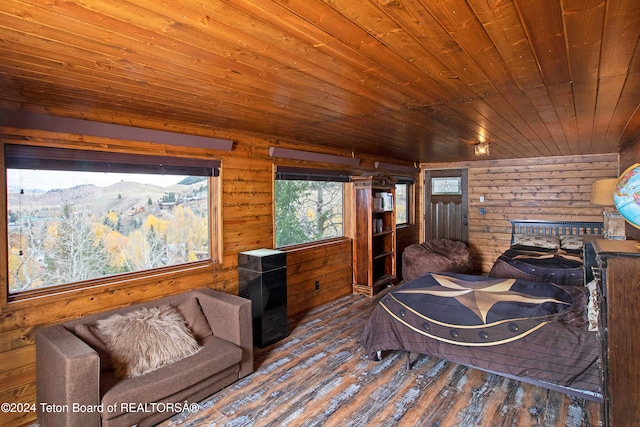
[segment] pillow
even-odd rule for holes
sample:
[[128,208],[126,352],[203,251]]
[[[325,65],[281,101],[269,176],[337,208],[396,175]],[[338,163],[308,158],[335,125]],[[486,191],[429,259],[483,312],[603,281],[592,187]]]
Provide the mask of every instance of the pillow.
[[551,249],[557,249],[560,247],[560,243],[559,239],[555,236],[551,235],[529,234],[515,234],[514,236],[513,245],[521,245]]
[[198,352],[201,348],[186,325],[186,321],[178,309],[169,305],[149,308],[144,307],[125,314],[116,314],[96,322],[97,328],[104,337],[107,346],[111,351],[111,356],[116,377],[122,378],[139,376]]
[[564,235],[560,237],[560,245],[562,249],[571,250],[578,250],[583,248],[583,237],[580,235]]
[[185,318],[186,324],[193,334],[194,338],[199,341],[212,334],[212,332],[208,322],[196,297],[190,297],[180,303],[177,307]]

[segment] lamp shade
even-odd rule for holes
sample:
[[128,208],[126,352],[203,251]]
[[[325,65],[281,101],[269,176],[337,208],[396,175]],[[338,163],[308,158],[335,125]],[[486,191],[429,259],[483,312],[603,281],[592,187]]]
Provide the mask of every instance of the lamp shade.
[[614,194],[618,180],[618,178],[612,178],[610,179],[605,179],[597,180],[592,183],[590,203],[595,205],[602,206],[614,206]]

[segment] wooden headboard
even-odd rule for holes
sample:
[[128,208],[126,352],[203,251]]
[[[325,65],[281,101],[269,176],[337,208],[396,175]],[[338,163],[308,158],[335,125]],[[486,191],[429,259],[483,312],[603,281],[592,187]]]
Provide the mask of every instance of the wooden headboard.
[[582,235],[586,234],[599,235],[603,235],[603,222],[567,221],[526,220],[510,220],[512,225],[511,242],[513,244],[515,234],[532,234],[553,235],[557,236],[564,235]]

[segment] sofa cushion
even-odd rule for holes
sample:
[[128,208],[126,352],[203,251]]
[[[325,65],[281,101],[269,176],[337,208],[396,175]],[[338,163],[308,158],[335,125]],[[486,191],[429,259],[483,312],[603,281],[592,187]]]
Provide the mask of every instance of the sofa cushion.
[[110,350],[105,343],[105,339],[97,328],[94,323],[84,324],[86,323],[78,323],[73,328],[73,333],[91,347],[98,353],[100,360],[100,370],[105,371],[113,369],[113,366],[111,360]]
[[201,348],[194,338],[179,310],[169,305],[163,305],[159,307],[144,307],[125,314],[115,314],[105,319],[98,320],[96,324],[97,328],[104,337],[107,346],[111,352],[111,357],[116,376],[121,377],[135,377],[157,369],[162,366],[169,364],[198,352]]
[[177,307],[183,315],[186,321],[187,326],[192,332],[195,339],[199,341],[213,333],[199,303],[198,299],[194,297],[190,297],[178,304]]
[[122,379],[112,378],[112,381],[104,381],[115,383],[109,390],[105,390],[101,402],[105,408],[109,407],[116,408],[116,411],[102,413],[103,418],[113,418],[122,415],[123,409],[119,402],[126,402],[134,405],[138,403],[143,404],[147,402],[159,402],[173,395],[223,371],[234,368],[236,373],[239,372],[242,355],[242,349],[234,344],[221,339],[211,334],[202,341],[202,350],[195,354],[141,376]]

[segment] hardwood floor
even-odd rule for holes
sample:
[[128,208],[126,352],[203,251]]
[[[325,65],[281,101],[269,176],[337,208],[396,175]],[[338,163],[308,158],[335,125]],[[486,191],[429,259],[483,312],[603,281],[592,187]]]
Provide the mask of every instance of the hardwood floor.
[[461,426],[600,426],[600,404],[417,354],[411,354],[412,370],[405,370],[406,355],[399,352],[389,353],[379,362],[368,361],[358,341],[363,327],[377,300],[359,295],[351,295],[311,311],[291,325],[289,337],[265,349],[256,351],[256,372],[203,401],[198,412],[178,414],[160,425],[164,427],[213,426]]

